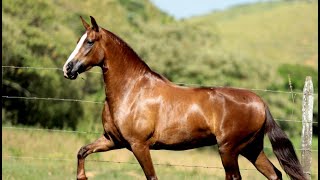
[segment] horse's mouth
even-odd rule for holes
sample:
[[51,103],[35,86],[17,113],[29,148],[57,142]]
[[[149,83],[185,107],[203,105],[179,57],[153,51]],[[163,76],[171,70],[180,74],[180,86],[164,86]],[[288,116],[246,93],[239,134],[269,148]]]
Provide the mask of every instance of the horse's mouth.
[[68,79],[73,80],[77,78],[78,74],[79,73],[76,73],[72,74],[64,74],[64,77]]

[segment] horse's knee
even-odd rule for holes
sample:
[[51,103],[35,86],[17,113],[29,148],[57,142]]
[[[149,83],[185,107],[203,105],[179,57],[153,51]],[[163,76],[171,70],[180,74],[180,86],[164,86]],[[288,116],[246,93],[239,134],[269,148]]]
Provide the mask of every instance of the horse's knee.
[[86,146],[83,146],[83,148],[82,146],[78,152],[77,157],[79,159],[83,159],[87,156],[85,155],[88,150],[87,150]]
[[234,154],[235,152],[234,153],[234,148],[231,146],[226,145],[222,145],[218,147],[219,152],[221,155],[228,154]]

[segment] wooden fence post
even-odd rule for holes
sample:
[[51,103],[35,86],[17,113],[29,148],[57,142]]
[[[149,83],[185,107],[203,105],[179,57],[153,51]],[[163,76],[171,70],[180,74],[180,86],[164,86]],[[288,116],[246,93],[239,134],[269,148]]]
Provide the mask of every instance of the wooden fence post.
[[301,162],[303,169],[304,173],[308,179],[311,179],[311,170],[310,172],[312,156],[311,152],[312,136],[312,131],[313,111],[313,89],[312,78],[309,76],[307,76],[303,90],[302,114],[302,140],[301,145],[302,149],[301,156]]

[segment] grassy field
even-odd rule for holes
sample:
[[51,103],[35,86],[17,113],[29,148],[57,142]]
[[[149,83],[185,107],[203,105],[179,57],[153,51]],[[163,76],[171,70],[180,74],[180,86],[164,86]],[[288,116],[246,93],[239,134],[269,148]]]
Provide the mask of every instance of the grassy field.
[[[95,140],[100,134],[85,134],[39,131],[35,131],[11,129],[2,128],[2,179],[30,179],[34,180],[41,179],[75,179],[76,171],[76,155],[79,148],[83,145]],[[155,166],[159,179],[185,180],[224,179],[224,171],[218,153],[210,148],[203,148],[198,150],[178,151],[152,151],[153,162],[160,165]],[[130,151],[123,149],[102,153],[92,154],[87,159],[86,168],[87,176],[91,179],[145,179],[143,172],[134,157]],[[245,159],[240,156],[239,162],[243,179],[266,179]],[[312,167],[313,179],[316,179],[318,171],[318,159],[317,152],[313,152]],[[271,156],[271,161],[283,172],[275,158]],[[293,140],[296,149],[299,149],[298,140]],[[315,139],[313,145],[313,149],[317,149],[317,139]],[[169,166],[169,164],[176,165],[185,165],[183,166]],[[200,167],[184,167],[186,166],[202,166]],[[288,179],[285,174],[283,179]],[[301,151],[297,151],[299,157]],[[26,157],[24,158],[13,158],[15,157]],[[216,167],[214,168],[205,168],[207,167]]]

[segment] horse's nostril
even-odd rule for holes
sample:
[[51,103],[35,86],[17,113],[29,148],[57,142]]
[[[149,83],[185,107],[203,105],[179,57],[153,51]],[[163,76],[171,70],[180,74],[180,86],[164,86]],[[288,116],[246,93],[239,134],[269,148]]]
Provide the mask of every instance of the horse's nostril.
[[71,63],[70,61],[67,65],[67,69],[70,69],[71,67]]
[[73,63],[71,62],[69,62],[66,66],[66,71],[69,72],[71,71],[73,67]]

